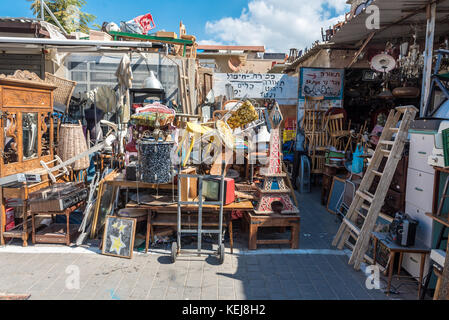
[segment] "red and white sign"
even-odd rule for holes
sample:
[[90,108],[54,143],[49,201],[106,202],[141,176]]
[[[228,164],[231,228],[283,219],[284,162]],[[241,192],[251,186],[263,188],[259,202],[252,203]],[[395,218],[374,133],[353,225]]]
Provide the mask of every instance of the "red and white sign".
[[135,22],[141,26],[143,30],[143,34],[148,34],[148,32],[156,27],[152,16],[149,12],[148,14],[139,16],[135,18],[134,19]]

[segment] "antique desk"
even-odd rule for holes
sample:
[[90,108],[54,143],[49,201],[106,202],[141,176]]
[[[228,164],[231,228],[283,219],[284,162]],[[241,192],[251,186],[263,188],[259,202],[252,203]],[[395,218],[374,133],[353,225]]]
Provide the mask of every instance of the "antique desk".
[[385,245],[390,252],[389,264],[388,269],[388,282],[386,292],[389,296],[393,274],[393,270],[395,257],[398,252],[399,256],[399,261],[397,278],[405,277],[410,278],[410,276],[400,276],[403,256],[404,253],[417,253],[421,255],[420,268],[418,288],[418,299],[420,296],[422,286],[423,278],[426,256],[430,253],[431,249],[424,245],[416,241],[414,246],[407,247],[401,246],[392,241],[387,238],[387,234],[385,233],[371,232],[374,240],[374,249],[373,264],[376,265],[377,247],[379,241],[384,245]]
[[[249,243],[248,245],[250,250],[257,250],[257,244],[289,244],[291,249],[299,249],[300,215],[286,215],[272,214],[268,216],[257,215],[249,211],[245,211],[244,218],[249,226]],[[263,227],[291,227],[291,239],[259,240],[257,238],[257,233],[258,229]]]

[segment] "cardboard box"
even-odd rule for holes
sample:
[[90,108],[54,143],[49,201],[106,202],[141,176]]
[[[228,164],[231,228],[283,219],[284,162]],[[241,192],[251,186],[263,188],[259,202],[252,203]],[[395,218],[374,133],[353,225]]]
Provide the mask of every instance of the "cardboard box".
[[155,33],[157,37],[162,37],[176,39],[178,38],[177,34],[174,32],[159,31]]
[[[181,201],[188,201],[194,199],[198,196],[198,191],[197,180],[199,179],[189,178],[181,178]],[[196,168],[188,168],[181,171],[181,174],[196,174]]]
[[112,36],[107,33],[101,31],[91,30],[89,32],[89,38],[90,40],[103,41],[112,41]]

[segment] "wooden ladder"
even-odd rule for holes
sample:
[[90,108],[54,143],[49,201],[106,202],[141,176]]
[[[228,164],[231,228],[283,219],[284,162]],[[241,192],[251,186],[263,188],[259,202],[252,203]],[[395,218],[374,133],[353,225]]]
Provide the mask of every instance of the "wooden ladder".
[[[370,239],[383,204],[397,166],[401,158],[406,140],[408,136],[408,130],[418,111],[414,106],[404,106],[391,110],[378,144],[370,164],[364,176],[347,213],[333,241],[333,246],[337,246],[341,250],[351,237],[357,240],[348,264],[353,264],[356,270],[360,269],[360,265],[364,258],[368,248]],[[369,191],[373,184],[375,176],[379,176],[380,180],[373,195]],[[381,161],[386,157],[387,161],[382,172],[380,172]],[[357,224],[359,220],[363,220],[363,224],[360,230]],[[402,115],[403,116],[399,128],[397,125]],[[393,134],[397,134],[394,139]],[[361,210],[365,210],[366,214]]]
[[180,90],[181,102],[183,109],[183,113],[189,114],[191,115],[195,114],[193,97],[195,89],[195,84],[190,81],[192,72],[194,72],[194,65],[190,59],[181,58],[181,67],[177,70],[179,70],[180,84]]

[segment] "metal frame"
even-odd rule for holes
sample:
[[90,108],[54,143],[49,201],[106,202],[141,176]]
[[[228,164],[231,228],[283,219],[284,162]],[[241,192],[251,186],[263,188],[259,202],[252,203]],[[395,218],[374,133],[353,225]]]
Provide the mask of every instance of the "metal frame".
[[[197,234],[198,238],[196,252],[199,257],[202,253],[202,235],[207,233],[210,234],[219,234],[217,254],[224,257],[224,247],[222,246],[223,226],[223,216],[224,194],[224,175],[218,176],[212,175],[178,174],[178,199],[181,200],[181,178],[189,178],[198,179],[198,197],[199,201],[178,201],[177,214],[177,239],[176,246],[177,244],[176,256],[172,257],[174,261],[181,252],[181,236],[183,233],[190,234]],[[219,226],[218,230],[206,230],[202,228],[202,221],[203,205],[211,205],[220,206],[219,215]],[[182,228],[182,205],[198,205],[198,225],[197,230],[187,229]],[[203,179],[220,179],[220,201],[203,201]],[[183,250],[183,252],[189,253],[190,250]],[[191,249],[190,253],[193,253]]]

